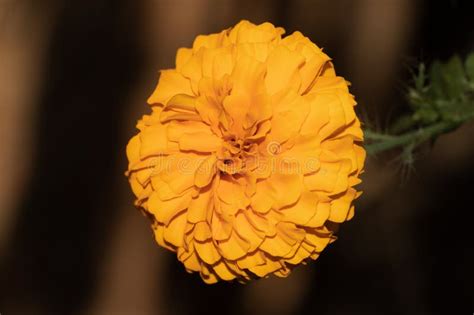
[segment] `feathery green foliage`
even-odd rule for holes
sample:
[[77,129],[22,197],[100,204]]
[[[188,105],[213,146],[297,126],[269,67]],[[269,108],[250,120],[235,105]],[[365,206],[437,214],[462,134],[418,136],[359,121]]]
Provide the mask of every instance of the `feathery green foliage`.
[[474,119],[474,53],[470,53],[464,62],[459,56],[455,56],[445,63],[437,61],[432,64],[428,70],[421,62],[413,79],[413,85],[408,89],[407,100],[410,107],[410,113],[399,118],[388,129],[389,133],[380,133],[368,129],[364,131],[366,140],[365,148],[370,156],[381,152],[397,148],[402,149],[403,154],[409,161],[413,161],[413,153],[421,145],[429,141],[433,141],[443,134],[453,131],[463,124]]

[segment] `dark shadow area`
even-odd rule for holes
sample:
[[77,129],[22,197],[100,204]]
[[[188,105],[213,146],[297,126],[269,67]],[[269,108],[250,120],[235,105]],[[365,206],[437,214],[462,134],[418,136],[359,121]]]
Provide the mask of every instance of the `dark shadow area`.
[[39,107],[36,137],[37,153],[30,185],[19,212],[18,224],[14,230],[13,241],[0,271],[2,313],[9,314],[8,305],[22,306],[35,305],[46,314],[71,314],[82,308],[89,298],[95,283],[99,254],[106,238],[109,225],[113,222],[115,205],[111,189],[116,179],[117,162],[126,144],[119,142],[120,115],[130,88],[141,68],[141,54],[135,40],[137,18],[127,1],[68,1],[62,5],[53,34]]

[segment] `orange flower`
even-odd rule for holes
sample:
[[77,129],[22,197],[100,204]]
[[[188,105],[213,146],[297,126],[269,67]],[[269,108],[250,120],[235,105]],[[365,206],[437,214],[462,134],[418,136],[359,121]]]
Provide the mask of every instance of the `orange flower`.
[[243,20],[234,27],[215,34],[196,37],[192,48],[182,48],[177,51],[176,68],[162,71],[158,85],[148,101],[153,111],[138,122],[139,133],[130,140],[127,149],[129,164],[127,174],[138,205],[151,219],[156,240],[160,245],[174,252],[189,272],[198,272],[206,283],[236,279],[243,281],[272,274],[282,277],[287,276],[293,267],[310,259],[316,259],[327,244],[335,239],[334,233],[338,224],[350,219],[354,214],[353,200],[360,194],[352,187],[359,183],[366,153],[361,145],[363,134],[353,108],[356,104],[344,79],[336,75],[329,57],[299,31],[283,38],[284,30],[269,23],[258,25]]

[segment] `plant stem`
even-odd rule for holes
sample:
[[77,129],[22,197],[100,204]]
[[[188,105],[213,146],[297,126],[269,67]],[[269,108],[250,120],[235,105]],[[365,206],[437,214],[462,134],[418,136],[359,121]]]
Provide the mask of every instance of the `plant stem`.
[[377,133],[369,130],[364,131],[365,136],[368,140],[372,140],[374,142],[364,145],[368,155],[374,155],[381,152],[407,145],[411,143],[416,146],[422,143],[454,130],[460,126],[465,122],[473,118],[474,115],[467,115],[460,121],[442,121],[429,126],[420,128],[416,130],[407,132],[400,135],[389,135]]

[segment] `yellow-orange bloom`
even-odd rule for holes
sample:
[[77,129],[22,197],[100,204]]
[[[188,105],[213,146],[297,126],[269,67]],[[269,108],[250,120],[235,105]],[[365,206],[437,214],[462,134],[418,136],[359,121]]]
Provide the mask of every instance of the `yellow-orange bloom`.
[[206,283],[236,279],[243,281],[272,274],[282,277],[287,276],[293,267],[310,259],[316,259],[323,249],[335,238],[334,233],[339,223],[349,220],[355,214],[352,202],[360,194],[352,187],[360,183],[359,176],[363,168],[365,152],[361,145],[363,137],[359,121],[354,112],[355,102],[344,79],[336,75],[329,57],[299,31],[283,38],[284,30],[269,23],[258,25],[243,20],[234,27],[215,34],[196,37],[192,48],[179,48],[176,58],[176,69],[162,70],[158,85],[148,101],[152,111],[138,122],[139,133],[130,140],[127,149],[129,164],[127,174],[138,205],[151,219],[156,241],[162,246],[177,253],[178,258],[189,272],[198,272]]

